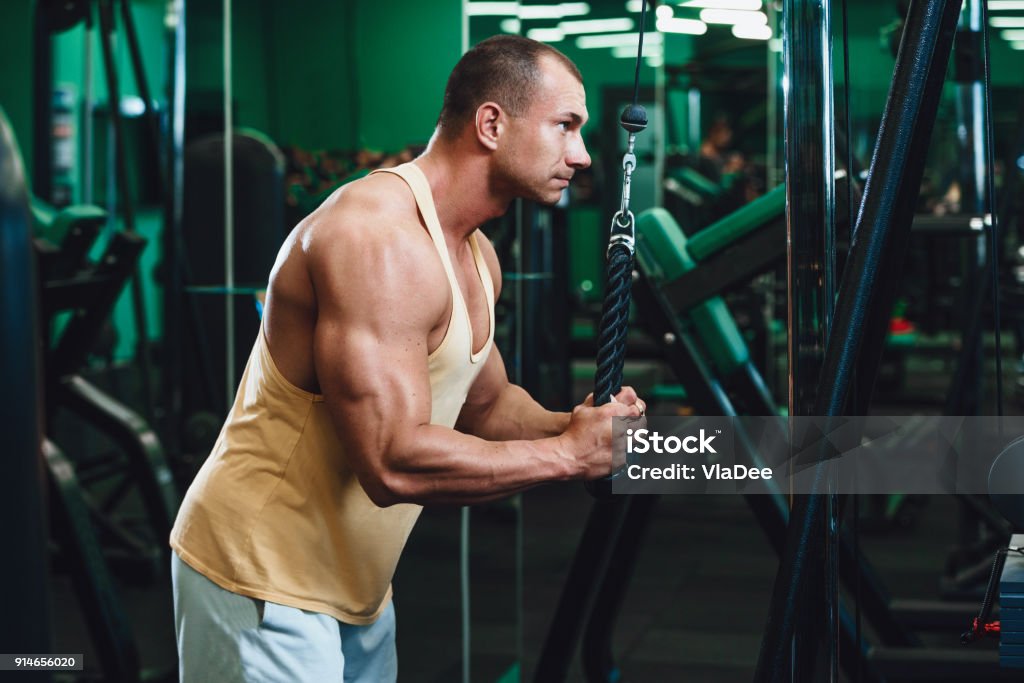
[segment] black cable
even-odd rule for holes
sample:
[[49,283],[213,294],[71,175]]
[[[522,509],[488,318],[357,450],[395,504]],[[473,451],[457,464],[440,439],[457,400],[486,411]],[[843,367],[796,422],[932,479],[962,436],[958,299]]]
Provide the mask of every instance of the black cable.
[[640,75],[640,71],[642,58],[642,54],[647,4],[647,0],[642,0],[637,57],[636,61],[634,87],[632,102],[634,106],[638,104]]
[[[635,135],[647,127],[647,117],[644,108],[638,104],[640,66],[642,57],[643,27],[647,1],[643,0],[635,76],[633,103],[624,109],[619,123],[628,134],[628,147],[623,159],[623,189],[621,206],[612,221],[607,255],[606,292],[598,336],[597,366],[593,403],[595,407],[608,403],[621,388],[624,364],[632,279],[635,232],[635,219],[629,207],[631,175],[636,165],[634,151]],[[622,470],[600,480],[584,482],[587,489],[594,497],[603,498],[611,495],[611,481]]]
[[598,336],[597,370],[595,378],[594,405],[599,406],[608,402],[621,388],[625,351],[632,279],[635,227],[633,215],[629,210],[629,183],[636,161],[633,155],[633,136],[647,126],[646,112],[638,103],[644,24],[646,13],[647,0],[643,0],[632,105],[625,107],[619,122],[629,135],[629,148],[624,160],[623,204],[612,222],[610,244],[607,254],[606,290]]
[[988,15],[988,0],[981,0],[981,26],[983,57],[983,78],[986,133],[988,140],[986,147],[987,181],[987,209],[992,222],[989,227],[990,245],[990,266],[994,323],[996,370],[996,404],[998,417],[1003,415],[1003,388],[1002,383],[1001,326],[999,284],[999,249],[998,216],[994,177],[995,172],[993,147],[995,143],[991,102],[992,92],[991,88]]

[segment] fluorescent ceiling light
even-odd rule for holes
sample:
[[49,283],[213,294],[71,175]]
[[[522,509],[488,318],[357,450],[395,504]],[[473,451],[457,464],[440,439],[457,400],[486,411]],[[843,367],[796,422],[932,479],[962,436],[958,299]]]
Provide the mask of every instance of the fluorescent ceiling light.
[[667,5],[661,5],[656,8],[656,17],[659,19],[667,19],[673,17],[673,10],[671,6]]
[[1017,41],[1012,41],[1009,43],[1009,47],[1014,50],[1024,50],[1024,40],[1019,40]]
[[663,33],[673,33],[693,35],[704,35],[707,31],[707,25],[702,21],[692,19],[672,18],[666,19],[658,19],[656,23],[656,28]]
[[1024,0],[989,0],[988,5],[988,9],[991,11],[1024,10]]
[[1024,27],[1024,16],[1000,16],[996,17],[990,17],[989,23],[992,27],[999,28],[1015,28]]
[[141,116],[145,111],[146,107],[142,98],[134,95],[122,95],[120,102],[120,111],[122,115],[129,117],[134,117]]
[[[641,13],[642,9],[642,0],[627,0],[625,3],[625,8],[627,12],[636,13]],[[648,10],[652,9],[653,4],[651,0],[648,0],[647,4],[648,6]],[[659,7],[666,6],[666,5],[660,3]]]
[[546,43],[562,41],[565,37],[564,32],[557,28],[535,28],[527,31],[526,36],[531,39]]
[[510,18],[504,19],[500,22],[500,28],[504,33],[517,34],[521,31],[521,23],[519,19],[515,18]]
[[1005,30],[1001,31],[1001,36],[1004,40],[1009,41],[1019,41],[1024,40],[1024,29],[1012,29],[1010,30]]
[[769,40],[772,36],[772,32],[771,27],[765,25],[743,24],[733,25],[732,30],[733,35],[738,38],[760,40]]
[[[656,68],[664,65],[664,56],[660,49],[656,52],[648,52],[645,45],[643,60],[648,67]],[[622,46],[613,48],[612,53],[613,57],[636,60],[636,50],[627,46]]]
[[679,3],[680,7],[696,8],[706,8],[736,10],[759,10],[762,4],[761,0],[691,0]]
[[559,19],[569,16],[582,16],[590,13],[590,5],[585,2],[566,2],[549,5],[521,5],[517,2],[496,2],[476,1],[466,3],[468,16],[517,16],[522,19]]
[[517,16],[519,11],[519,2],[470,2],[466,4],[468,16]]
[[[590,35],[579,36],[576,40],[576,46],[581,49],[610,48],[625,45],[637,46],[639,34],[635,32],[625,33]],[[643,35],[645,48],[650,45],[663,45],[663,35],[656,32],[648,32]]]
[[722,9],[703,9],[700,13],[700,19],[707,23],[726,24],[763,25],[767,25],[767,16],[762,12]]
[[629,31],[633,29],[635,24],[634,20],[629,18],[615,18],[611,19],[600,19],[567,21],[563,21],[558,24],[558,28],[566,34],[602,33],[620,31]]
[[585,2],[563,2],[563,3],[551,5],[520,5],[518,9],[518,16],[522,19],[559,19],[570,16],[581,16],[589,14],[591,9],[589,4]]
[[[619,58],[625,58],[629,57],[636,58],[636,46],[621,45],[621,46],[613,47],[611,51],[614,57]],[[645,39],[643,54],[643,58],[652,57],[659,57],[663,56],[663,46],[659,45],[648,46]]]

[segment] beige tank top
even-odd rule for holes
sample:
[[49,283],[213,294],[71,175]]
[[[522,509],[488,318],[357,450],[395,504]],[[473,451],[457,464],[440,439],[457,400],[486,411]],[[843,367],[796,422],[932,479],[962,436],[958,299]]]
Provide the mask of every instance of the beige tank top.
[[[170,545],[186,563],[228,591],[328,615],[350,624],[373,623],[391,596],[391,582],[401,551],[422,508],[406,504],[380,509],[370,500],[359,483],[337,437],[322,396],[303,391],[285,380],[275,365],[261,327],[230,412],[211,453],[186,494],[171,534]],[[470,317],[457,283],[426,178],[413,162],[386,171],[402,177],[411,189],[449,279],[452,293],[452,313],[444,339],[428,357],[431,396],[431,423],[453,428],[468,393],[492,346],[495,322],[493,284],[474,233],[470,239],[476,267],[487,297],[489,328],[486,344],[474,355]]]

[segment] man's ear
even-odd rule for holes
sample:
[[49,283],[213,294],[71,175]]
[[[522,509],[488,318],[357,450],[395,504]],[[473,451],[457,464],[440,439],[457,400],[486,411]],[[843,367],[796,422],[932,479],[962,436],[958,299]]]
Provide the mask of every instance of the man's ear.
[[505,115],[500,105],[493,102],[486,102],[477,107],[475,121],[475,131],[478,141],[487,148],[491,150],[496,149],[500,136],[504,131]]

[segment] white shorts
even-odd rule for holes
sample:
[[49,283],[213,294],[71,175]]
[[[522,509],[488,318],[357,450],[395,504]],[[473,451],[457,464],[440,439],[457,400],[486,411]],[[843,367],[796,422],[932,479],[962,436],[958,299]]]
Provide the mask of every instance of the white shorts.
[[391,601],[374,624],[359,626],[342,623],[329,616],[235,594],[220,587],[182,561],[176,553],[172,553],[172,575],[180,680],[185,683],[202,681],[280,683],[322,683],[330,681],[349,683],[393,683],[397,677],[397,658],[395,644],[395,613]]

